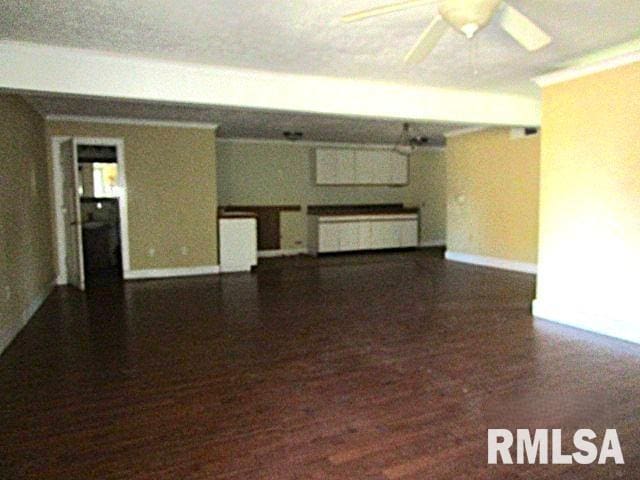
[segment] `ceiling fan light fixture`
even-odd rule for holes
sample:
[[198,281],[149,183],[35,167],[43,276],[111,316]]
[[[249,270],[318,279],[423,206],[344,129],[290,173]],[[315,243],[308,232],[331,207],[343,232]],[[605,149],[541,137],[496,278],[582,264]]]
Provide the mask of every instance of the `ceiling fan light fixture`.
[[427,145],[429,141],[428,137],[423,135],[412,135],[410,124],[405,122],[398,140],[394,146],[394,151],[403,155],[409,155],[416,151],[419,147]]
[[471,39],[479,29],[480,28],[479,24],[474,22],[471,22],[466,24],[461,27],[461,30],[468,39]]
[[304,134],[300,131],[285,131],[284,130],[283,135],[287,140],[294,142],[302,139]]
[[351,22],[430,4],[438,4],[437,13],[430,22],[404,58],[405,63],[415,65],[422,61],[434,50],[445,33],[451,28],[465,35],[466,39],[471,39],[481,30],[489,24],[494,17],[498,17],[499,26],[512,37],[516,42],[529,51],[535,51],[551,44],[552,38],[532,21],[518,10],[508,4],[508,0],[401,0],[394,3],[344,16],[343,21]]
[[417,135],[419,136],[412,137],[410,141],[413,146],[417,148],[426,146],[430,145],[431,140],[428,136],[422,135]]

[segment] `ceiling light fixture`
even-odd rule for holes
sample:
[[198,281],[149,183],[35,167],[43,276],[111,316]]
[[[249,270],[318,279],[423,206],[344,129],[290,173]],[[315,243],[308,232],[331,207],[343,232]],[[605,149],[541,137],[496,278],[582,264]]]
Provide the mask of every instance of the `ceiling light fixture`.
[[394,147],[394,151],[404,155],[409,155],[415,150],[415,146],[411,142],[410,126],[408,122],[404,122],[401,133]]
[[400,135],[393,149],[394,151],[403,155],[409,155],[415,151],[419,147],[425,146],[429,145],[429,137],[422,135],[412,135],[410,124],[405,121]]
[[286,139],[290,141],[297,141],[303,138],[303,133],[299,131],[284,131],[283,134]]

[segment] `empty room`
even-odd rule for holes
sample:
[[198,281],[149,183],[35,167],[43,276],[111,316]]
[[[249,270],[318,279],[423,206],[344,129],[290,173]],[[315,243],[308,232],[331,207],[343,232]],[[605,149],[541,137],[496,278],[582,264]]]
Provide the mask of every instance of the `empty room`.
[[170,479],[266,480],[597,479],[640,478],[640,308],[637,302],[640,266],[640,0],[365,0],[329,1],[133,0],[0,1],[0,478],[9,480]]

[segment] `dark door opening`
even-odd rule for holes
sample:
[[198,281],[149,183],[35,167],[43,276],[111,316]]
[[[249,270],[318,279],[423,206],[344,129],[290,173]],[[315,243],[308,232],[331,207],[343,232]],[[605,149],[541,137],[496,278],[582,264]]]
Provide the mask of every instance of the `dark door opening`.
[[86,284],[90,287],[106,283],[120,282],[123,278],[121,237],[120,233],[121,225],[119,199],[119,175],[116,146],[110,146],[78,144],[77,149],[79,189],[80,196],[82,231],[83,259]]

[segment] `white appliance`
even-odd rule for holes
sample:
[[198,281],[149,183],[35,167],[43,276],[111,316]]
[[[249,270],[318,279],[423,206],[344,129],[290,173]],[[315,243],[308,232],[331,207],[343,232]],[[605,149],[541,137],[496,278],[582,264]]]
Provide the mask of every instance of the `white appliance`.
[[219,236],[220,272],[233,272],[250,271],[252,267],[257,265],[257,219],[250,214],[226,212],[219,220]]

